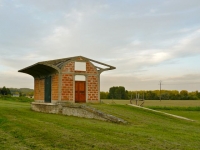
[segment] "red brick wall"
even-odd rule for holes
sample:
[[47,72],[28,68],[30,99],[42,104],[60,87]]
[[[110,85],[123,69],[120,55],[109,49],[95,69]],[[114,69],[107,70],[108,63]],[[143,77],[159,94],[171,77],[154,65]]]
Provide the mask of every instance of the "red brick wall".
[[[62,84],[61,85],[61,100],[73,101],[74,97],[74,85],[73,76],[74,78],[74,73],[82,73],[87,74],[87,83],[86,83],[88,91],[87,95],[88,101],[98,101],[98,76],[98,72],[94,66],[89,62],[86,62],[86,72],[82,71],[76,71],[74,70],[75,66],[75,62],[73,61],[68,63],[63,67],[61,80]],[[34,83],[34,90],[35,88],[34,96],[35,100],[44,100],[44,79],[35,79]],[[52,76],[52,100],[58,100],[59,96],[58,94],[59,80],[59,75],[57,74]]]
[[62,74],[62,91],[61,100],[64,100],[73,101],[73,75],[69,74]]
[[34,79],[34,100],[44,100],[44,79]]
[[[88,80],[88,101],[94,100],[95,101],[99,100],[98,99],[98,76],[97,76],[98,73],[96,69],[91,62],[87,62],[86,65],[86,70],[88,71],[86,71],[88,75],[87,82]],[[96,75],[94,75],[95,73]]]
[[[87,82],[88,88],[87,86],[88,91],[87,95],[88,99],[86,100],[91,101],[97,102],[99,97],[98,96],[98,72],[94,66],[90,62],[86,62],[86,71],[76,71],[74,70],[75,66],[75,61],[73,61],[68,63],[64,66],[64,67],[62,71],[62,94],[61,99],[64,100],[68,100],[73,101],[74,97],[74,92],[73,83],[74,83],[73,79],[74,73],[86,74],[88,75]],[[72,74],[69,74],[70,73]]]
[[55,75],[53,75],[52,78],[52,83],[51,81],[52,85],[52,89],[51,87],[52,93],[52,95],[51,99],[54,100],[58,100],[58,93],[59,79],[59,75],[57,74]]
[[68,62],[70,63],[67,63],[64,67],[62,71],[62,85],[61,90],[62,88],[61,93],[61,100],[73,101],[73,75],[69,74],[66,73],[74,73],[74,69],[75,65],[74,64],[76,63],[72,62]]
[[88,78],[88,99],[89,101],[93,100],[97,101],[98,99],[98,76],[93,75],[89,75]]
[[89,74],[97,74],[98,73],[95,67],[89,62],[87,62],[86,65],[86,72]]
[[74,63],[75,64],[74,62],[71,62],[67,63],[64,67],[62,71],[63,73],[70,72],[74,72],[74,67],[75,69],[74,65],[75,67]]

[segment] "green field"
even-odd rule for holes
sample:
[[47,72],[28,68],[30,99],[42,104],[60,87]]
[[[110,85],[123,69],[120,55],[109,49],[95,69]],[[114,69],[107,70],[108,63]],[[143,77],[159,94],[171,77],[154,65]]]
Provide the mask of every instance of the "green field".
[[[30,110],[30,103],[26,102],[19,102],[4,100],[0,100],[0,149],[16,150],[29,149],[42,149],[46,150],[53,149],[102,149],[115,150],[128,149],[126,150],[135,149],[183,149],[200,150],[200,120],[198,117],[200,111],[192,111],[191,116],[184,112],[179,111],[180,115],[187,115],[189,118],[197,120],[195,122],[185,121],[160,114],[125,105],[111,104],[88,104],[91,106],[124,119],[130,123],[126,124],[126,125],[107,122],[97,120],[52,114],[39,113]],[[165,110],[168,111],[174,111],[175,114],[178,111],[172,110]]]
[[[143,107],[144,106],[175,106],[190,107],[199,106],[200,108],[200,100],[160,100],[162,101],[158,100],[145,100]],[[116,100],[102,99],[101,101],[104,103],[109,104],[107,103],[112,104],[130,104],[130,100]],[[137,102],[133,100],[132,103],[134,104]],[[137,103],[141,104],[142,102],[140,101]]]

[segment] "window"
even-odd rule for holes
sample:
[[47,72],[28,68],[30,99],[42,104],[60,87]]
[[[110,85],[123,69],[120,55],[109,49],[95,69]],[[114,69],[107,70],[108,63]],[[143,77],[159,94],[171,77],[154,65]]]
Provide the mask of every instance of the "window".
[[84,75],[75,75],[75,81],[86,81],[86,79]]
[[75,71],[86,71],[86,62],[75,62]]

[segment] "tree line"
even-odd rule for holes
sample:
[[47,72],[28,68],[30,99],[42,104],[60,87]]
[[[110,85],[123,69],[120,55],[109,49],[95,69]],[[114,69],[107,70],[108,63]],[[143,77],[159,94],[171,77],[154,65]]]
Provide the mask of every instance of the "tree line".
[[114,86],[109,89],[109,92],[100,92],[100,98],[103,99],[135,99],[136,97],[142,99],[144,98],[146,100],[160,100],[160,98],[164,100],[196,100],[200,99],[200,93],[199,91],[195,91],[189,92],[186,90],[180,90],[182,91],[174,90],[150,90],[144,91],[146,90],[135,91],[131,91],[125,90],[125,87],[121,86]]
[[16,95],[23,96],[33,96],[34,94],[34,90],[33,89],[25,88],[10,88],[11,93]]
[[0,95],[12,95],[27,96],[33,96],[34,94],[34,90],[33,89],[25,88],[18,88],[20,89],[16,88],[6,88],[5,86],[2,88],[0,88]]
[[11,92],[9,88],[6,88],[5,86],[2,88],[0,88],[0,95],[11,95]]

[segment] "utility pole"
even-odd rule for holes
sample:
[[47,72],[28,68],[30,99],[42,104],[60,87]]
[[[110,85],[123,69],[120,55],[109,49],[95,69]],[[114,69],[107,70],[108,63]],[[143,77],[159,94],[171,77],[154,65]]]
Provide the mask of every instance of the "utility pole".
[[162,81],[160,79],[160,102],[161,100],[161,89]]

